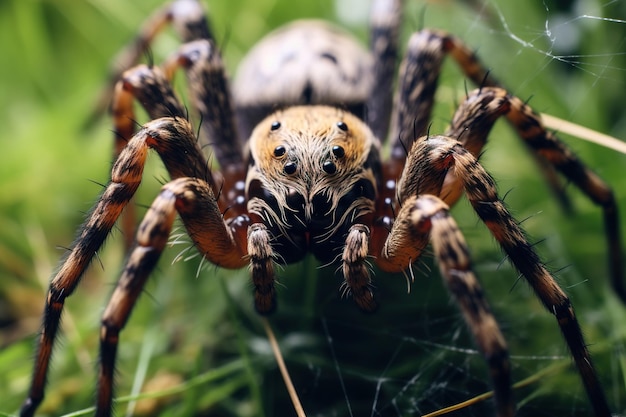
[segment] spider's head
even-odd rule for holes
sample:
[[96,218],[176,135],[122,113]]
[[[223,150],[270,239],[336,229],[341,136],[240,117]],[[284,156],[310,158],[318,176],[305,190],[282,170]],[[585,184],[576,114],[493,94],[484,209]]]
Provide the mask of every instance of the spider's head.
[[325,242],[341,240],[349,227],[356,221],[363,222],[368,221],[364,217],[373,213],[377,190],[380,167],[379,156],[380,142],[360,119],[340,109],[324,106],[296,106],[273,114],[261,122],[253,132],[249,142],[250,152],[250,166],[246,183],[249,212],[258,215],[275,236],[281,236],[296,244],[298,255],[309,249],[319,257],[317,247]]

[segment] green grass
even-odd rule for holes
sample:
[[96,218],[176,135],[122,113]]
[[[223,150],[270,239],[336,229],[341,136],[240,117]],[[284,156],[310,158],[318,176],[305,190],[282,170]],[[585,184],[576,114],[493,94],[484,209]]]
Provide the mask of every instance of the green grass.
[[[0,124],[0,415],[15,413],[28,390],[34,346],[49,277],[95,198],[108,178],[111,156],[110,121],[106,116],[88,130],[83,127],[104,84],[111,59],[160,1],[95,0],[76,2],[58,0],[0,1]],[[469,398],[490,389],[485,368],[437,274],[422,267],[408,294],[404,276],[375,275],[383,306],[376,315],[361,315],[351,301],[338,298],[339,281],[331,268],[317,269],[314,259],[280,271],[279,311],[271,320],[308,415],[405,415],[419,415]],[[206,265],[198,275],[198,258],[170,265],[183,246],[175,246],[167,251],[121,338],[117,381],[118,415],[123,415],[142,385],[158,386],[158,398],[137,404],[135,410],[165,416],[294,416],[253,305],[247,271],[225,271]],[[623,107],[626,25],[606,20],[576,19],[564,27],[579,27],[582,36],[576,50],[562,60],[549,57],[561,55],[546,38],[546,17],[556,17],[559,11],[547,1],[515,2],[488,1],[484,18],[467,2],[422,3],[407,0],[406,33],[426,25],[450,30],[477,49],[483,60],[514,93],[529,101],[537,109],[621,138],[626,137],[626,113]],[[568,190],[576,210],[565,216],[547,191],[530,158],[506,125],[500,122],[482,159],[516,216],[537,243],[538,250],[572,298],[614,413],[626,413],[625,311],[609,288],[600,211],[572,186]],[[587,401],[555,324],[514,272],[466,203],[460,203],[453,211],[470,244],[478,272],[511,347],[514,381],[541,374],[541,378],[515,392],[521,415],[589,415]],[[115,232],[76,292],[67,302],[63,335],[55,353],[42,415],[78,415],[92,405],[100,316],[123,263],[121,233]],[[312,16],[339,21],[331,1],[299,1],[295,8],[289,0],[211,1],[211,15],[231,73],[246,49],[268,30],[294,18]],[[563,139],[614,188],[621,207],[621,219],[626,218],[626,156],[564,135]],[[432,131],[440,131],[452,114],[455,102],[447,97],[464,91],[464,80],[453,65],[447,65]],[[151,159],[137,202],[143,206],[150,204],[164,174],[156,157]],[[623,4],[588,1],[598,9],[587,13],[622,20],[626,15]],[[176,38],[168,31],[153,48],[157,63],[177,46]],[[488,403],[454,415],[481,415],[491,408]],[[557,41],[568,38],[552,21],[548,27]],[[349,29],[365,37],[366,26],[360,21]],[[356,1],[348,14],[358,17],[362,4]]]

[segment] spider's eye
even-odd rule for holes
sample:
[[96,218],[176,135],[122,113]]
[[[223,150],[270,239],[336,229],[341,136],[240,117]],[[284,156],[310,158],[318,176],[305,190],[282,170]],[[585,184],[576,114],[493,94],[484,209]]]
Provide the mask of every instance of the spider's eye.
[[345,132],[348,130],[348,127],[346,123],[342,121],[338,121],[340,122],[337,122],[337,127],[341,130]]
[[339,158],[343,158],[345,155],[345,151],[343,147],[338,145],[336,145],[332,147],[332,152],[335,157]]
[[273,152],[273,155],[278,158],[284,156],[286,152],[286,148],[282,145],[280,145],[276,147]]
[[333,174],[336,173],[337,169],[337,168],[334,162],[330,161],[325,161],[322,167],[325,172],[329,174]]
[[297,164],[294,162],[289,162],[285,164],[283,168],[284,173],[291,175],[295,173],[297,169]]
[[271,131],[275,131],[277,130],[281,127],[281,123],[278,121],[274,121],[271,125]]

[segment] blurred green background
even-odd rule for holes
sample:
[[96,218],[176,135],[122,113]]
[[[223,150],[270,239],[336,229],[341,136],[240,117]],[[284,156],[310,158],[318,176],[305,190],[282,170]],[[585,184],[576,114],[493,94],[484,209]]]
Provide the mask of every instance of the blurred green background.
[[[87,129],[83,128],[104,85],[112,58],[132,37],[143,20],[162,3],[158,0],[125,1],[119,0],[1,0],[0,5],[0,147],[0,416],[15,413],[26,394],[31,371],[34,341],[50,275],[110,174],[112,138],[108,116]],[[311,416],[376,416],[421,415],[489,391],[486,367],[474,348],[458,312],[444,290],[435,268],[427,258],[418,268],[409,294],[405,276],[375,275],[382,306],[376,315],[362,315],[350,300],[339,299],[339,280],[332,267],[318,269],[314,259],[279,271],[279,312],[271,318],[306,411]],[[247,272],[218,270],[195,259],[170,265],[186,244],[169,248],[121,338],[117,381],[118,415],[206,416],[294,416],[258,318],[253,311]],[[407,1],[405,35],[425,25],[449,30],[464,39],[511,91],[532,104],[535,109],[625,139],[626,6],[624,2],[578,1]],[[612,293],[608,283],[606,253],[600,211],[573,187],[567,187],[576,211],[566,216],[547,190],[530,157],[505,123],[498,123],[482,161],[498,181],[500,192],[534,241],[540,254],[571,296],[614,412],[626,413],[625,309]],[[534,376],[534,381],[515,392],[521,415],[589,416],[588,404],[552,316],[546,313],[514,271],[466,203],[462,201],[453,211],[472,249],[476,268],[510,345],[515,382]],[[75,295],[68,299],[63,321],[64,334],[56,348],[42,415],[78,415],[92,404],[97,356],[99,318],[121,268],[124,257],[121,234],[116,231],[89,271]],[[267,31],[295,18],[318,17],[338,22],[365,40],[368,3],[359,1],[217,0],[207,5],[231,75],[244,52]],[[561,137],[613,187],[626,219],[626,155],[567,136]],[[447,64],[431,131],[442,131],[466,82],[451,62]],[[151,159],[137,199],[139,210],[151,202],[165,174],[156,157]],[[152,49],[157,63],[178,45],[176,37],[167,30]],[[452,415],[489,415],[490,401]],[[134,402],[137,392],[146,386],[159,392],[154,400]]]

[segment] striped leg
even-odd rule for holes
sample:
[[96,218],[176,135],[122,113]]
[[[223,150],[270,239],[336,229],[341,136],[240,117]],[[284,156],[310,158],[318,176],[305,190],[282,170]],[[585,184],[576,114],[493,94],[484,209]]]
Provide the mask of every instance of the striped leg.
[[[617,205],[613,192],[606,183],[588,168],[555,134],[546,130],[537,114],[520,99],[497,87],[484,87],[470,92],[467,98],[458,109],[445,136],[456,138],[477,158],[482,150],[492,125],[498,117],[503,116],[512,124],[531,151],[559,172],[570,182],[574,184],[591,200],[602,208],[609,251],[609,266],[611,281],[616,292],[621,299],[626,303],[626,289],[624,285],[623,246],[621,239]],[[442,196],[450,205],[460,197],[463,179],[454,174],[448,176]]]
[[89,124],[104,113],[111,102],[114,87],[124,72],[138,63],[143,55],[147,54],[156,36],[169,24],[173,26],[183,42],[188,42],[198,39],[213,39],[205,11],[197,0],[175,0],[153,13],[143,24],[134,41],[121,51],[113,61],[113,66],[110,71],[109,82],[100,96]]
[[153,148],[159,153],[172,177],[191,176],[202,178],[210,177],[210,173],[206,172],[204,159],[197,146],[191,125],[185,119],[167,118],[148,122],[129,142],[113,166],[110,181],[82,227],[71,250],[52,279],[49,288],[43,317],[43,321],[29,395],[21,409],[20,416],[32,416],[43,398],[46,378],[53,346],[59,326],[65,299],[73,293],[86,269],[104,242],[122,211],[134,194],[140,184],[149,148]]
[[476,85],[485,86],[495,86],[499,84],[478,60],[477,56],[470,50],[457,38],[447,33],[433,30],[423,30],[412,35],[409,41],[405,56],[401,64],[397,92],[394,105],[394,113],[389,138],[393,140],[391,158],[403,162],[407,152],[414,140],[426,134],[430,120],[439,76],[444,58],[448,55],[452,56],[466,76],[470,78]]
[[[117,159],[137,128],[137,124],[133,105],[135,100],[142,102],[151,120],[163,117],[173,117],[186,118],[185,109],[175,95],[170,84],[162,71],[158,68],[145,65],[139,65],[124,72],[122,76],[115,86],[111,107],[114,127],[114,158]],[[135,204],[131,201],[122,215],[120,226],[125,242],[126,251],[130,250],[133,243],[134,234],[137,223]]]
[[377,0],[372,5],[370,13],[370,50],[374,59],[374,66],[373,70],[374,76],[373,90],[367,101],[367,122],[376,137],[385,140],[389,131],[390,118],[393,99],[392,95],[398,55],[398,48],[402,11],[402,0]]
[[135,100],[142,104],[151,120],[163,117],[174,117],[185,118],[187,113],[185,108],[175,95],[173,90],[164,72],[157,67],[153,67],[142,64],[125,71],[116,84],[112,104],[113,120],[116,144],[115,148],[117,157],[128,141],[134,135],[137,122],[133,106]]
[[142,104],[151,119],[166,117],[187,117],[188,112],[175,95],[170,82],[178,68],[183,67],[187,75],[191,98],[195,107],[200,114],[201,130],[204,134],[200,136],[201,145],[212,145],[221,168],[244,170],[242,146],[236,128],[233,109],[230,100],[229,88],[220,54],[212,41],[206,40],[198,40],[183,45],[165,62],[163,70],[153,66],[139,65],[125,71],[116,85],[112,104],[116,141],[116,150],[118,154],[134,132],[135,120],[133,105],[134,100]]
[[[184,45],[166,62],[164,70],[144,65],[140,65],[125,71],[116,86],[112,105],[115,133],[115,157],[119,154],[134,133],[136,121],[133,106],[135,100],[142,104],[151,119],[166,117],[187,118],[187,111],[177,98],[169,82],[177,68],[184,67],[187,75],[191,98],[200,114],[201,128],[200,142],[202,146],[208,144],[212,146],[225,178],[231,181],[223,185],[230,190],[236,181],[243,181],[245,170],[242,147],[236,128],[233,111],[230,101],[229,89],[220,55],[212,42],[208,40],[198,40]],[[124,215],[122,230],[127,238],[127,248],[131,244],[136,221],[134,213],[127,211]],[[224,211],[232,203],[226,202],[221,195],[220,206]],[[213,180],[206,177],[216,194],[217,189]]]
[[[427,133],[428,126],[432,119],[431,114],[434,102],[434,98],[443,61],[446,56],[451,56],[465,75],[476,85],[487,90],[491,87],[503,87],[489,72],[474,53],[457,37],[442,31],[426,29],[412,35],[409,41],[407,51],[400,67],[398,90],[395,98],[393,119],[389,136],[393,141],[390,169],[391,173],[399,173],[402,169],[407,152],[414,140]],[[533,154],[541,171],[552,192],[564,208],[569,210],[570,204],[552,164],[540,155]],[[451,129],[446,135],[465,142],[465,131]],[[471,149],[476,157],[479,154]],[[515,120],[509,119],[515,126]],[[474,130],[480,129],[478,124]],[[460,109],[456,114],[462,114]],[[484,134],[485,139],[488,129]],[[382,140],[386,136],[380,136]],[[523,137],[522,131],[518,130]]]
[[111,415],[113,392],[113,381],[115,361],[120,332],[125,325],[135,304],[158,260],[168,240],[176,214],[181,216],[189,234],[203,252],[213,259],[222,259],[221,265],[229,267],[240,267],[245,265],[244,253],[224,223],[211,190],[204,181],[193,178],[180,178],[165,185],[147,212],[139,228],[136,239],[136,245],[121,276],[102,317],[100,348],[101,355],[98,381],[96,417],[107,417]]
[[440,199],[431,195],[409,196],[404,202],[383,249],[379,263],[383,269],[402,270],[419,258],[423,250],[430,240],[446,286],[457,302],[476,342],[488,365],[495,396],[496,410],[498,417],[509,417],[514,415],[515,408],[511,385],[510,367],[506,342],[493,315],[478,281],[471,268],[468,248],[460,231],[448,212],[448,206]]
[[[477,214],[490,230],[516,268],[521,272],[547,310],[555,316],[578,369],[589,398],[597,416],[610,417],[610,412],[597,375],[592,364],[591,358],[569,299],[546,269],[530,243],[526,239],[523,231],[498,197],[494,180],[488,175],[473,155],[458,142],[448,137],[439,136],[423,138],[416,142],[410,151],[404,173],[399,188],[400,200],[404,207],[411,197],[420,193],[430,193],[441,195],[436,190],[437,186],[441,187],[448,171],[453,172],[460,182]],[[419,179],[424,177],[425,172],[435,180],[429,183],[420,183]],[[399,264],[407,264],[415,258],[408,258]]]
[[202,39],[182,45],[179,49],[164,65],[168,79],[172,79],[176,68],[183,67],[187,75],[190,96],[201,118],[201,131],[200,140],[202,145],[211,145],[222,171],[244,171],[246,167],[243,158],[242,144],[236,126],[233,106],[231,102],[230,88],[220,53],[214,42],[210,40]]

